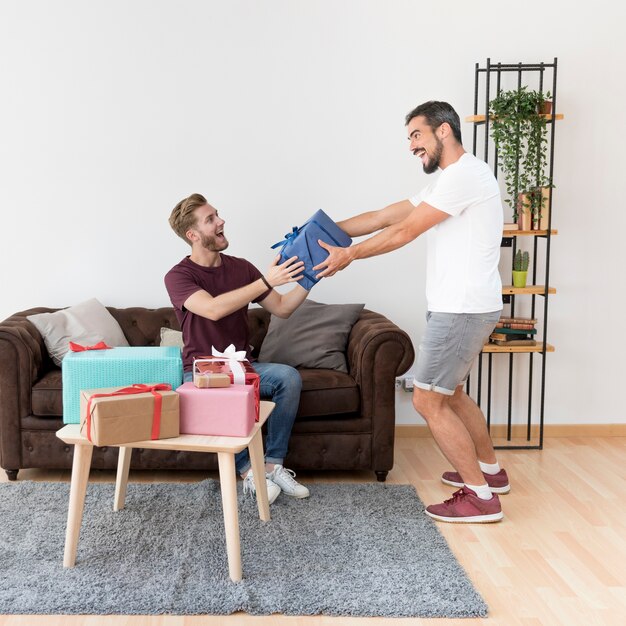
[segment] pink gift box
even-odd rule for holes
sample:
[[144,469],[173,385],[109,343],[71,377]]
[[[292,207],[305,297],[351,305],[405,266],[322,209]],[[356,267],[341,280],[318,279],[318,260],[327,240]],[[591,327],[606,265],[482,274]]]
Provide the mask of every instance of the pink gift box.
[[[219,372],[227,374],[233,384],[240,384],[251,385],[255,387],[256,409],[256,421],[259,421],[260,399],[260,376],[246,359],[241,361],[225,359],[221,357],[202,356],[194,359],[194,377],[196,372],[200,375],[210,372],[215,373]],[[234,366],[238,370],[239,374],[235,374],[233,370]]]
[[192,382],[188,382],[175,389],[179,395],[180,423],[180,434],[189,434],[247,437],[255,424],[256,411],[255,388],[251,385],[232,385],[222,388],[198,388]]

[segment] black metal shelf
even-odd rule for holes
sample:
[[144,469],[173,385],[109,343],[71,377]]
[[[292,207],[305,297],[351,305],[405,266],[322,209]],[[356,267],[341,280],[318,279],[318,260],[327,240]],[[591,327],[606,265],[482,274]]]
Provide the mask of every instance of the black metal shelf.
[[[536,300],[538,296],[543,298],[543,338],[536,346],[525,350],[488,349],[479,354],[475,400],[479,406],[486,404],[485,412],[488,426],[491,431],[494,355],[508,354],[508,378],[506,439],[511,445],[496,445],[496,449],[543,449],[543,440],[547,353],[554,351],[554,347],[547,343],[548,333],[548,312],[549,296],[556,291],[544,287],[541,293],[516,292],[503,295],[504,304],[510,306],[510,316],[515,317],[515,298],[531,298],[531,317],[536,318]],[[465,119],[473,124],[473,154],[492,165],[496,179],[498,175],[498,156],[495,147],[490,153],[491,142],[489,134],[489,101],[502,90],[503,74],[517,73],[517,88],[528,85],[531,78],[537,83],[538,90],[543,93],[547,78],[551,78],[552,113],[545,115],[550,126],[549,157],[549,180],[553,183],[555,134],[557,124],[550,123],[563,118],[563,114],[557,114],[557,58],[551,63],[519,63],[515,64],[493,63],[488,58],[484,67],[475,66],[474,115]],[[538,277],[537,264],[540,254],[544,260],[543,285],[549,285],[551,237],[557,233],[552,228],[552,212],[553,192],[548,199],[548,229],[543,231],[503,231],[502,247],[511,248],[513,257],[516,251],[518,236],[533,236],[533,264],[531,285],[536,285]],[[525,445],[518,445],[513,440],[512,433],[514,424],[513,399],[514,364],[522,355],[528,360],[527,412],[525,422],[526,430]],[[539,414],[533,413],[534,373],[534,354],[542,355],[539,389]],[[483,377],[483,359],[487,356],[487,373]],[[484,131],[483,141],[478,141],[478,128]],[[538,430],[538,442],[533,443],[532,432]],[[466,389],[470,396],[471,384],[468,378]],[[546,241],[542,245],[543,251],[539,250],[538,241]],[[486,384],[486,399],[483,398],[483,388]]]

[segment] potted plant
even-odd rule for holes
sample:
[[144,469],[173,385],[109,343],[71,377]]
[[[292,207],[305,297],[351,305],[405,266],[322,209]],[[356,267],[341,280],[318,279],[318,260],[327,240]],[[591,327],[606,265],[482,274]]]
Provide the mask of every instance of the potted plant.
[[518,248],[513,260],[513,269],[512,273],[513,277],[513,287],[525,287],[527,280],[527,274],[529,263],[529,253]]
[[551,186],[547,184],[543,186],[534,188],[519,194],[517,203],[518,211],[517,221],[519,230],[547,230],[549,222],[549,213]]
[[538,222],[546,205],[547,195],[542,192],[542,188],[551,188],[551,182],[546,175],[547,163],[547,116],[541,113],[550,97],[550,93],[543,94],[539,91],[530,91],[524,86],[512,91],[501,91],[489,104],[491,135],[497,148],[499,165],[504,177],[508,197],[506,201],[513,211],[513,221],[517,223],[522,230],[531,230],[534,222]]

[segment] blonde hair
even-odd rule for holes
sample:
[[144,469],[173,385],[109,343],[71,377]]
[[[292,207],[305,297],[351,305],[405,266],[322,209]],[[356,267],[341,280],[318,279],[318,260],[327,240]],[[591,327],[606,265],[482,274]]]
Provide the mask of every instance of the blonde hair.
[[197,219],[195,213],[197,208],[208,204],[207,200],[200,194],[193,194],[182,200],[174,207],[169,218],[169,223],[171,227],[177,235],[190,245],[192,245],[186,235],[187,231],[196,225]]

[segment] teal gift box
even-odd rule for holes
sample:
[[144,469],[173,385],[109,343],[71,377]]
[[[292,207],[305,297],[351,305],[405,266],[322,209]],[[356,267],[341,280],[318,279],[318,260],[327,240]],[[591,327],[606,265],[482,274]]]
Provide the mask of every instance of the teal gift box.
[[62,360],[63,424],[80,424],[80,393],[82,389],[95,389],[107,387],[118,387],[136,384],[146,384],[169,383],[174,390],[182,384],[183,370],[180,347],[118,347],[104,350],[88,350],[80,352],[68,352]]

